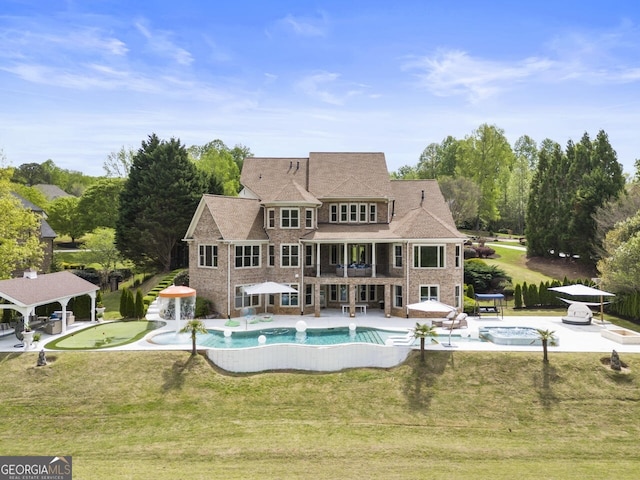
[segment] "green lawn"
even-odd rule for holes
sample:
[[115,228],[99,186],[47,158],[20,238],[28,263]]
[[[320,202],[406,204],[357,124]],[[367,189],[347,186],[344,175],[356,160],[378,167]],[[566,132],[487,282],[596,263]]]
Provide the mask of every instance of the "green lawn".
[[56,339],[46,344],[46,348],[50,349],[69,350],[81,350],[92,349],[111,348],[131,343],[141,338],[152,330],[161,326],[163,322],[155,322],[130,320],[128,321],[119,321],[102,323],[83,329],[79,330]]
[[74,479],[193,479],[232,478],[515,479],[636,479],[640,474],[637,440],[640,434],[640,391],[637,372],[640,355],[621,355],[631,371],[616,374],[600,364],[601,354],[552,354],[545,369],[541,353],[427,352],[427,363],[421,364],[416,351],[403,366],[391,369],[356,369],[332,374],[308,374],[288,372],[233,376],[221,374],[200,356],[192,358],[186,352],[49,352],[49,366],[35,367],[37,353],[1,354],[0,361],[3,377],[0,404],[2,455],[73,455]]
[[[518,283],[522,284],[525,280],[528,284],[534,284],[538,285],[542,282],[550,281],[555,279],[541,273],[528,269],[526,263],[526,252],[498,245],[493,243],[488,246],[495,250],[497,258],[484,259],[488,265],[495,265],[504,270],[508,275],[512,277],[514,285]],[[561,281],[563,279],[556,279]]]

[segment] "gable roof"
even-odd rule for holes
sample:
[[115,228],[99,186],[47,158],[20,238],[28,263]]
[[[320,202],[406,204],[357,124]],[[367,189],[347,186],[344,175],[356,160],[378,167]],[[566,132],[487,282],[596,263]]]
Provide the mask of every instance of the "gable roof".
[[269,201],[263,200],[263,203],[298,203],[296,204],[305,203],[315,205],[321,205],[321,202],[313,196],[294,180],[291,180],[278,192],[269,199]]
[[462,234],[458,231],[449,208],[446,203],[436,180],[391,180],[391,186],[395,200],[393,207],[392,228],[400,237],[407,238],[465,238]]
[[15,305],[22,307],[42,305],[64,299],[68,299],[97,291],[99,287],[87,281],[68,271],[62,271],[49,274],[38,275],[34,278],[17,278],[0,281],[0,296]]
[[73,196],[66,192],[56,185],[50,184],[38,184],[33,186],[41,191],[47,199],[47,200],[51,201],[61,197]]
[[308,158],[279,158],[249,157],[244,160],[240,179],[240,183],[254,194],[256,198],[268,203],[274,199],[275,195],[282,191],[285,185],[295,182],[305,190],[307,186],[308,164]]
[[319,199],[364,197],[369,198],[387,198],[391,197],[390,179],[384,153],[325,153],[311,152],[309,158],[309,179],[308,188],[309,192]]
[[267,240],[268,238],[264,230],[262,209],[258,200],[247,198],[205,194],[201,199],[186,234],[185,239],[193,238],[193,234],[201,217],[206,211],[211,215],[221,235],[221,240]]

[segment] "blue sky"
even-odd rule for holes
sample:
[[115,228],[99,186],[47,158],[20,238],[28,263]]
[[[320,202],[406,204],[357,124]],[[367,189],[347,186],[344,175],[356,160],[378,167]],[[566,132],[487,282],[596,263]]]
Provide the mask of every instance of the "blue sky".
[[204,1],[112,1],[0,0],[0,146],[11,166],[51,159],[59,166],[93,175],[103,175],[102,165],[108,154],[124,146],[136,148],[153,131],[162,138],[179,137],[186,146],[220,139],[230,146],[243,143],[257,156],[304,157],[311,151],[384,151],[390,171],[417,163],[423,148],[450,135],[462,139],[484,122],[498,126],[512,144],[524,133],[539,142],[548,137],[564,146],[569,139],[579,141],[585,131],[593,138],[603,128],[626,171],[632,174],[635,159],[640,157],[640,7],[628,1],[409,1]]

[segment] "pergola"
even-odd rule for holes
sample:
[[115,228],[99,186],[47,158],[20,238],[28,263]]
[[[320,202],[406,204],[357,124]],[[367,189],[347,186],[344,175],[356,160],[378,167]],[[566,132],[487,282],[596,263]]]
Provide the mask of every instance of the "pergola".
[[27,326],[30,317],[34,312],[36,307],[58,301],[62,309],[62,333],[66,333],[66,308],[68,303],[72,298],[88,294],[91,298],[91,321],[95,321],[95,307],[96,293],[99,287],[92,283],[87,281],[68,271],[62,271],[54,273],[38,275],[34,272],[27,272],[24,277],[5,280],[0,280],[0,297],[9,303],[0,303],[0,310],[11,309],[18,311],[24,318]]

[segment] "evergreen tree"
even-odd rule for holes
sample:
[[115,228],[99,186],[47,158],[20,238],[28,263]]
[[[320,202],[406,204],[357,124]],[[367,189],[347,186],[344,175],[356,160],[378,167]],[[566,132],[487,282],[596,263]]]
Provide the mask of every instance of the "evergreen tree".
[[520,284],[516,284],[514,291],[514,308],[517,309],[521,309],[523,305],[522,294],[522,288]]
[[162,141],[153,133],[143,144],[134,157],[127,181],[120,195],[120,209],[116,227],[116,243],[122,254],[139,266],[168,271],[172,266],[172,251],[186,231],[202,194],[206,191],[205,180],[188,157],[186,150],[179,140],[173,138],[168,141]]
[[127,293],[128,289],[126,288],[122,288],[120,297],[119,308],[119,312],[122,318],[126,318],[127,316]]
[[140,289],[136,289],[135,306],[135,318],[140,319],[144,317],[145,315],[145,310],[142,293]]
[[129,289],[125,289],[127,290],[126,303],[126,317],[129,318],[135,318],[136,316],[136,311],[135,300],[133,292]]

